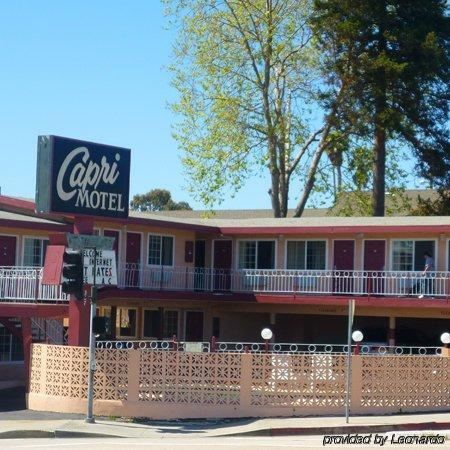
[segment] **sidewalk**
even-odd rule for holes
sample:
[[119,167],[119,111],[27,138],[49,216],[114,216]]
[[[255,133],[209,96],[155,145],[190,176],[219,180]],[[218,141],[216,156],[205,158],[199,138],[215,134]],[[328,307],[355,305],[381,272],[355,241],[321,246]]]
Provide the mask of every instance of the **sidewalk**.
[[83,419],[54,419],[5,420],[0,416],[0,439],[51,437],[99,437],[142,438],[187,437],[264,436],[303,435],[389,432],[390,431],[439,430],[450,430],[450,413],[436,413],[432,414],[417,414],[381,416],[358,416],[350,418],[350,424],[345,424],[345,419],[341,417],[274,418],[233,420],[173,421],[149,421],[145,423],[137,423],[109,420],[105,418],[98,418],[95,424],[86,424]]

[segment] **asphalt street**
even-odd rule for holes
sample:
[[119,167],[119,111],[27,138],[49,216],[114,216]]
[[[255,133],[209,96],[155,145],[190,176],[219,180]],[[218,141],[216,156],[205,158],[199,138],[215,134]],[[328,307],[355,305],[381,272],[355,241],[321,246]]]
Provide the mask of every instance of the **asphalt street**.
[[[354,446],[350,447],[339,445],[323,446],[323,436],[294,436],[292,437],[244,437],[198,438],[182,437],[177,438],[141,439],[73,439],[69,438],[59,439],[28,439],[5,440],[0,443],[0,448],[5,450],[10,449],[53,449],[76,450],[80,449],[99,450],[109,450],[120,449],[125,447],[129,450],[147,448],[154,448],[164,450],[176,449],[181,450],[210,449],[231,450],[235,449],[252,450],[257,448],[268,449],[281,449],[285,448],[300,449],[349,448],[380,448],[380,444],[369,444],[362,447]],[[384,448],[417,449],[418,445],[392,445],[388,442],[382,447]],[[450,449],[450,441],[446,443],[438,445],[429,445],[425,448]]]

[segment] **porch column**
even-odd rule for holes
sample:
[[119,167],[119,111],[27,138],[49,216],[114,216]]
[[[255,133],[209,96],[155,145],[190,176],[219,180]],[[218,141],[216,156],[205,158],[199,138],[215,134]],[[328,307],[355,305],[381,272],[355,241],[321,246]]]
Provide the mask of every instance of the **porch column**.
[[388,341],[388,345],[393,347],[394,346],[396,345],[395,338],[396,318],[397,317],[390,316],[389,319]]
[[273,338],[272,336],[271,342],[275,342],[277,338],[276,321],[276,313],[270,313],[270,329],[271,329],[273,333]]
[[23,348],[24,362],[25,378],[26,388],[26,392],[29,392],[30,370],[31,349],[32,339],[31,318],[27,317],[21,318],[22,336]]

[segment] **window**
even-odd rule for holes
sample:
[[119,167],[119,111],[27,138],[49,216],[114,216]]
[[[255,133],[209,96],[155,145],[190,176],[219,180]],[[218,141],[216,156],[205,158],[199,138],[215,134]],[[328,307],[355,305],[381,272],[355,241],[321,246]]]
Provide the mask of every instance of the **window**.
[[178,335],[178,311],[169,310],[165,310],[164,312],[163,329],[163,338],[171,338],[175,335]]
[[148,251],[148,265],[173,266],[173,244],[174,238],[170,236],[149,235]]
[[273,269],[275,265],[275,241],[240,241],[239,244],[239,252],[238,250],[239,258],[238,265],[240,269]]
[[220,317],[213,317],[212,322],[212,336],[217,337],[215,338],[220,338]]
[[44,265],[45,251],[48,244],[48,239],[39,238],[25,237],[24,242],[23,265],[26,266],[39,266],[39,267]]
[[423,271],[425,263],[423,255],[424,251],[430,253],[433,258],[435,254],[435,242],[431,240],[394,240],[392,243],[392,270],[397,271]]
[[[150,338],[159,338],[166,339],[171,338],[175,335],[178,335],[178,311],[174,310],[166,310],[162,311],[158,309],[152,310],[147,309],[144,310],[143,333],[143,337]],[[161,324],[161,312],[163,315],[163,319]],[[162,336],[161,333],[161,325],[162,327]]]
[[326,241],[287,241],[287,269],[306,270],[325,270],[326,266]]
[[136,337],[136,322],[137,310],[132,308],[126,308],[118,307],[117,310],[116,321],[117,335],[125,337]]

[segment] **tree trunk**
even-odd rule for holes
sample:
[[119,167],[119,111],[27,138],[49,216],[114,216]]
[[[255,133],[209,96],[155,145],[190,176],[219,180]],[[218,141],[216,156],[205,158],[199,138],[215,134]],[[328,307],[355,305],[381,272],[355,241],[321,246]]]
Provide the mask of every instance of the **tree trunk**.
[[[386,92],[387,88],[385,68],[381,66],[378,71],[376,83],[375,114],[374,120],[375,128],[373,160],[373,216],[384,216],[385,212],[385,176],[386,154],[386,132],[384,116],[387,104],[386,99]],[[386,2],[383,0],[381,4],[382,9],[381,22],[379,26],[378,51],[380,55],[386,52],[387,46],[386,39],[384,33],[385,28],[384,23],[384,18],[386,14]]]
[[339,165],[336,167],[337,173],[337,194],[339,194],[341,192],[342,188],[342,167],[343,166]]
[[385,210],[385,176],[386,154],[386,133],[383,127],[377,124],[375,132],[374,152],[373,159],[373,216],[384,216]]

